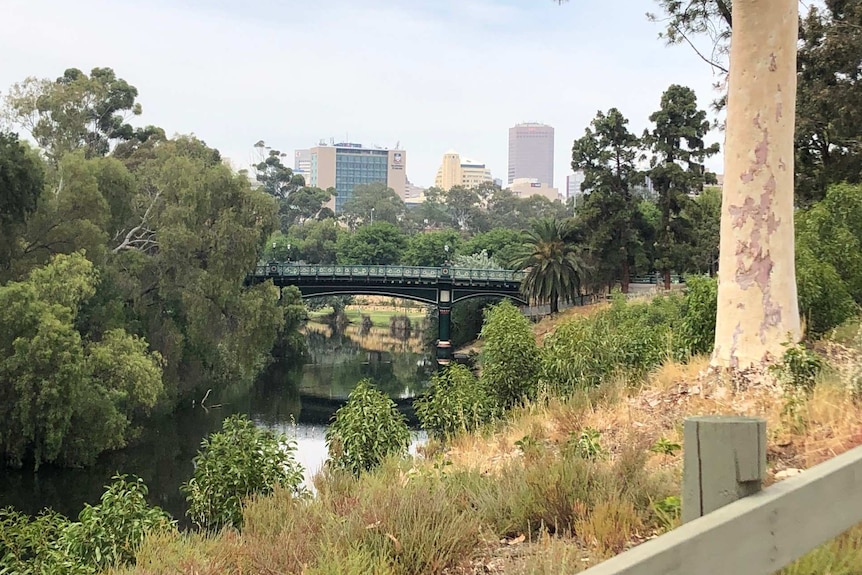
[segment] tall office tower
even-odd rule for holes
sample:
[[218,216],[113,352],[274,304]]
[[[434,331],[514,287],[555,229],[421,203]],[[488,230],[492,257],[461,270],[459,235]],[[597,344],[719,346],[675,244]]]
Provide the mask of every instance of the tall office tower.
[[567,195],[566,199],[572,198],[580,195],[584,192],[581,188],[585,178],[583,171],[577,171],[567,177]]
[[334,187],[338,195],[327,204],[337,214],[341,213],[344,203],[351,198],[356,185],[380,182],[393,189],[403,200],[405,196],[406,176],[406,152],[402,150],[389,150],[381,148],[367,148],[355,143],[340,143],[332,145],[322,145],[311,148],[310,185],[324,189]]
[[310,172],[311,160],[311,149],[297,149],[295,152],[295,160],[294,171],[305,172]]
[[511,184],[515,179],[526,178],[535,179],[551,188],[554,186],[554,128],[543,124],[535,123],[521,123],[509,129],[508,183]]
[[310,180],[311,160],[311,149],[299,149],[295,151],[295,161],[293,170],[294,174],[302,175],[308,185]]
[[462,186],[469,189],[476,187],[483,183],[493,181],[490,171],[484,163],[468,159],[462,159],[456,151],[450,150],[444,154],[442,162],[435,179],[435,186],[446,191],[456,186]]

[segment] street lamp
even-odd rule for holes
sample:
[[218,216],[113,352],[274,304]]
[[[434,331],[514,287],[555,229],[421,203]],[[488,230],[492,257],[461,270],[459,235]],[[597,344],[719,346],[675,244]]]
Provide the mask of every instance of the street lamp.
[[289,242],[287,245],[287,263],[291,262],[290,261],[291,244]]
[[375,208],[373,206],[370,210],[371,216],[370,220],[370,224],[373,224],[373,220]]
[[448,267],[449,265],[449,255],[450,247],[447,242],[444,246],[444,250],[446,253],[445,261],[444,265]]

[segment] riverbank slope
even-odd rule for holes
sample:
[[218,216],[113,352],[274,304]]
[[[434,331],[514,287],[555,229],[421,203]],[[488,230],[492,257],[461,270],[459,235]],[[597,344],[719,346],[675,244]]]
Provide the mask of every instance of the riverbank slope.
[[[215,535],[188,534],[164,535],[148,539],[137,555],[138,567],[123,572],[152,573],[195,572],[206,573],[276,572],[293,573],[478,573],[557,574],[576,572],[678,525],[683,418],[702,413],[758,415],[768,421],[768,484],[781,480],[862,443],[862,406],[856,401],[862,364],[859,324],[842,328],[815,346],[829,364],[810,396],[790,389],[767,373],[745,382],[723,382],[707,374],[708,359],[698,356],[685,363],[667,361],[639,381],[615,380],[564,399],[531,404],[516,410],[507,421],[480,433],[464,434],[445,446],[431,441],[422,451],[422,457],[386,463],[382,468],[357,478],[334,473],[320,474],[316,481],[318,497],[300,502],[282,492],[247,505],[243,532],[227,530]],[[862,566],[862,530],[855,529],[782,572],[787,574],[856,573]]]

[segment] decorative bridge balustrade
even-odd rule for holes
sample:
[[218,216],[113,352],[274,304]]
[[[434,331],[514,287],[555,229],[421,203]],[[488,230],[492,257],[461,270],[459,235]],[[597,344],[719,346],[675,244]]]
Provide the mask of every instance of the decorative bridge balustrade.
[[255,271],[247,276],[246,283],[253,284],[271,281],[278,287],[296,286],[304,298],[338,295],[378,295],[406,298],[436,306],[439,314],[437,352],[439,363],[448,363],[451,357],[450,331],[451,327],[450,311],[453,304],[466,299],[485,296],[510,298],[522,304],[527,303],[520,293],[520,287],[526,273],[522,271],[491,269],[474,269],[445,266],[437,267],[425,267],[390,265],[314,265],[286,262],[270,262],[256,266]]
[[522,271],[487,269],[475,269],[451,267],[430,267],[387,265],[315,265],[272,262],[264,265],[258,265],[253,276],[258,277],[263,276],[267,277],[280,276],[297,278],[304,277],[326,278],[375,279],[401,279],[438,280],[445,277],[454,280],[470,280],[478,282],[494,282],[521,283],[526,273]]

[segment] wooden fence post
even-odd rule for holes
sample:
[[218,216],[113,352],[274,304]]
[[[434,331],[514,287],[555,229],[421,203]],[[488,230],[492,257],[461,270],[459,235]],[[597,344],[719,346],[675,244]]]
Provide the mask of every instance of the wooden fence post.
[[761,418],[730,416],[701,416],[688,418],[684,422],[684,464],[682,502],[682,522],[686,523],[742,498],[761,491],[766,469],[766,421]]

